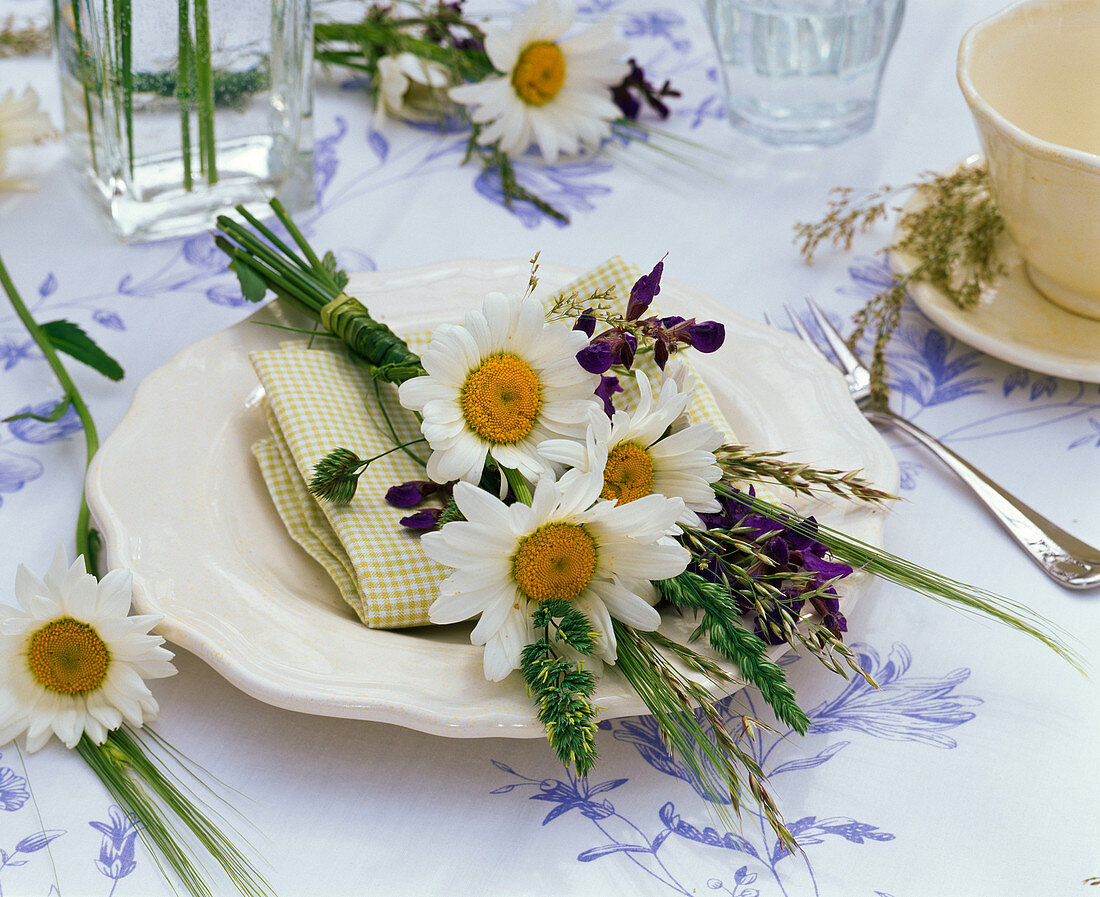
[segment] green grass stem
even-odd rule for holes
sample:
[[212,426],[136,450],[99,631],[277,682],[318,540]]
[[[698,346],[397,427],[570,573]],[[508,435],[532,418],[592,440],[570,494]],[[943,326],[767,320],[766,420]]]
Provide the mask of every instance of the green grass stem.
[[189,192],[193,189],[194,177],[192,155],[191,112],[194,96],[193,92],[194,74],[194,53],[190,22],[190,0],[178,0],[178,69],[175,90],[180,115],[181,137],[181,153],[183,168],[183,185],[185,190]]
[[134,175],[134,140],[133,95],[134,77],[133,73],[132,30],[133,17],[132,13],[131,0],[114,0],[116,13],[116,22],[118,45],[118,73],[122,95],[122,106],[125,125],[127,153],[127,166],[130,177]]
[[218,173],[216,156],[215,113],[211,37],[211,27],[209,11],[209,0],[194,0],[195,52],[194,68],[196,85],[200,152],[200,160],[209,186],[218,183]]
[[819,523],[813,524],[796,514],[743,492],[723,489],[721,494],[728,495],[754,512],[780,522],[797,533],[819,539],[837,559],[855,568],[875,575],[963,612],[995,621],[1031,637],[1052,650],[1081,672],[1085,672],[1085,661],[1077,651],[1067,645],[1068,635],[1026,606],[981,588],[960,582],[934,572]]
[[213,892],[207,880],[207,872],[187,839],[165,815],[167,809],[224,871],[239,893],[247,897],[274,897],[274,892],[261,874],[220,829],[217,823],[196,806],[182,789],[179,780],[152,762],[138,737],[127,728],[113,730],[103,745],[97,745],[84,735],[76,749],[101,780],[111,795],[137,820],[139,835],[151,851],[161,871],[165,872],[161,857],[193,897],[212,897]]

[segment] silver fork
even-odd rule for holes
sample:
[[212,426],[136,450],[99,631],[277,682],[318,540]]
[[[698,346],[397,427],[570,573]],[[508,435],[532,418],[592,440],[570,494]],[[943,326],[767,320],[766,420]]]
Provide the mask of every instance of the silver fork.
[[[865,417],[878,427],[893,427],[913,437],[950,467],[989,509],[1012,537],[1047,575],[1063,586],[1074,589],[1100,588],[1100,551],[1069,534],[1036,512],[913,423],[871,400],[870,372],[849,349],[844,340],[813,301],[807,298],[807,304],[835,357],[853,399]],[[788,307],[786,311],[797,334],[807,346],[831,364],[831,359]]]

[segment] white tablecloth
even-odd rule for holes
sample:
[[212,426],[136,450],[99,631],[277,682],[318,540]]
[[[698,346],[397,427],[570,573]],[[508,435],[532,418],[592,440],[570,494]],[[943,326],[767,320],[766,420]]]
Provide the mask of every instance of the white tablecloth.
[[[1100,778],[1096,771],[1100,702],[1097,685],[1030,641],[880,583],[851,615],[849,637],[883,687],[878,691],[828,674],[810,659],[788,668],[814,726],[806,739],[765,736],[760,745],[786,818],[805,847],[805,855],[777,854],[773,835],[749,814],[740,832],[724,832],[714,812],[658,753],[646,719],[608,721],[599,738],[601,762],[587,784],[573,782],[541,740],[450,740],[387,725],[316,717],[275,709],[243,695],[197,659],[181,652],[177,677],[155,683],[160,733],[210,773],[244,794],[232,800],[249,822],[265,870],[280,895],[687,894],[772,895],[1069,895],[1090,892],[1083,879],[1100,873]],[[667,128],[727,155],[710,177],[691,174],[638,146],[582,164],[519,168],[545,197],[567,208],[574,221],[562,227],[530,210],[506,211],[473,167],[459,167],[463,139],[395,125],[377,132],[362,94],[322,79],[316,98],[316,210],[303,218],[316,246],[333,247],[348,270],[392,269],[460,257],[524,257],[586,267],[618,252],[645,268],[667,253],[667,275],[702,288],[742,314],[782,318],[781,304],[810,296],[843,319],[883,284],[887,224],[860,238],[852,255],[826,254],[813,268],[803,266],[792,243],[792,224],[821,216],[829,187],[906,183],[924,170],[945,168],[978,148],[955,78],[955,51],[966,27],[999,7],[999,0],[910,4],[885,80],[877,124],[871,134],[813,153],[768,149],[734,134],[723,119],[713,52],[696,5],[613,0],[585,4],[588,14],[613,8],[638,60],[658,83],[667,76],[684,93]],[[86,327],[127,369],[120,385],[71,365],[104,435],[122,419],[136,384],[187,344],[249,315],[209,236],[130,247],[114,241],[55,148],[45,148],[41,190],[0,203],[0,252],[41,320],[64,316]],[[1100,389],[1026,371],[986,356],[940,332],[911,307],[894,346],[899,408],[1064,527],[1100,545]],[[107,835],[113,803],[80,759],[55,743],[30,757],[12,745],[0,747],[0,886],[4,896],[170,894],[141,844],[130,859],[124,826]],[[1072,593],[1049,583],[939,464],[912,443],[890,437],[903,469],[902,503],[890,513],[886,545],[896,553],[1025,602],[1076,636],[1091,659],[1100,647],[1100,593]],[[83,460],[83,441],[69,418],[53,425],[14,423],[0,426],[0,583],[12,584],[18,562],[43,571],[59,540],[70,540]],[[12,314],[0,311],[0,412],[49,408],[59,389]],[[46,58],[0,61],[0,90],[34,84],[58,121],[55,68]],[[7,0],[0,9],[33,15],[41,0]],[[166,426],[188,427],[166,410]]]

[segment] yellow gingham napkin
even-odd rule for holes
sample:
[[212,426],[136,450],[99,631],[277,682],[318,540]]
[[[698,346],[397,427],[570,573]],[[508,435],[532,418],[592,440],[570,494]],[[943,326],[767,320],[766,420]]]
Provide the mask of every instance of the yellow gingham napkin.
[[[389,486],[426,477],[423,468],[399,450],[372,463],[360,478],[355,498],[343,507],[317,501],[306,489],[315,465],[334,448],[344,446],[365,460],[395,446],[386,421],[388,416],[401,443],[420,437],[413,415],[400,407],[394,386],[377,384],[351,360],[344,346],[336,340],[317,338],[310,344],[303,342],[251,353],[252,364],[265,390],[270,437],[257,442],[252,448],[277,510],[292,537],[329,573],[346,601],[365,624],[373,628],[398,628],[425,624],[440,583],[450,572],[420,552],[417,534],[400,526],[398,520],[412,512],[387,505],[384,497]],[[559,294],[583,296],[606,289],[624,308],[631,288],[642,272],[614,257],[562,289]],[[710,421],[733,438],[710,390],[698,381],[689,415],[692,422]],[[624,393],[615,396],[617,407],[628,408],[637,399],[638,389],[632,379],[623,379]],[[661,376],[650,354],[635,364],[656,384]],[[427,334],[402,334],[417,353],[427,347]],[[421,444],[411,449],[426,460],[428,447]]]

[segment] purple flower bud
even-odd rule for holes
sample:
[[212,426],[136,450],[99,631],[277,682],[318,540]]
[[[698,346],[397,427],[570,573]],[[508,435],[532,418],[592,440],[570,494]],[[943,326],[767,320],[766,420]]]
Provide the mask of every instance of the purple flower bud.
[[641,103],[631,95],[626,87],[621,84],[612,89],[612,99],[622,112],[624,117],[632,121],[636,120],[641,109]]
[[612,349],[612,355],[614,362],[623,366],[629,369],[633,362],[635,356],[637,345],[637,340],[632,333],[623,333]]
[[636,320],[649,306],[653,299],[660,291],[660,280],[663,270],[663,260],[658,262],[650,273],[639,278],[633,286],[631,290],[626,313],[627,320]]
[[426,496],[437,490],[437,485],[427,481],[412,481],[390,487],[385,496],[386,502],[395,507],[405,509],[414,507],[422,502]]
[[662,339],[658,339],[654,345],[654,358],[658,367],[663,371],[669,357],[669,349],[666,340]]
[[438,524],[439,518],[442,513],[442,509],[436,508],[432,508],[419,511],[412,515],[403,518],[398,522],[404,527],[415,530],[430,530],[435,528]]
[[590,338],[594,335],[596,320],[595,315],[592,309],[585,309],[577,319],[572,329],[578,331],[582,331]]
[[615,411],[612,399],[614,393],[623,392],[623,388],[620,384],[618,378],[614,376],[602,376],[600,384],[595,391],[595,395],[604,401],[604,410],[608,417],[612,417]]
[[694,348],[703,353],[710,353],[716,351],[723,344],[725,337],[725,329],[723,323],[712,321],[705,321],[691,326],[689,331],[691,342]]
[[576,358],[583,369],[594,374],[602,374],[610,368],[613,362],[612,346],[607,342],[602,340],[592,343],[577,353]]
[[658,323],[660,327],[666,330],[672,330],[676,327],[684,322],[686,320],[681,316],[666,316],[668,317],[659,318]]

